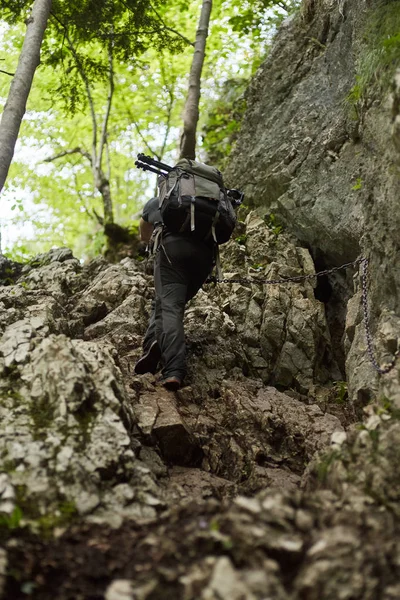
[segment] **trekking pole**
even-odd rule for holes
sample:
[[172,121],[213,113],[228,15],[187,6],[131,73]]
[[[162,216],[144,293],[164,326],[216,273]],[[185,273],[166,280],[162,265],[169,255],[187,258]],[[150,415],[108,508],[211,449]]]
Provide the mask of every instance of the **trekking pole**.
[[173,169],[173,167],[152,158],[142,153],[137,154],[138,161],[150,165],[164,171],[169,172]]
[[145,170],[150,171],[158,175],[161,175],[165,177],[167,176],[167,173],[164,173],[160,170],[147,164],[143,163],[140,161],[135,161],[135,166],[138,168]]

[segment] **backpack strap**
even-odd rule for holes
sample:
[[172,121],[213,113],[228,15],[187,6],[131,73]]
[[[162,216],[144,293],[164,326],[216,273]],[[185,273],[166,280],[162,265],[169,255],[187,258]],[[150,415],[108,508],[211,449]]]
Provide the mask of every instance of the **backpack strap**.
[[155,255],[159,248],[161,243],[163,230],[164,228],[162,224],[158,223],[155,227],[152,234],[149,242],[147,248],[150,255]]
[[222,280],[222,272],[221,265],[219,248],[218,244],[216,244],[215,249],[215,260],[216,272],[217,280]]
[[212,235],[215,242],[218,245],[216,234],[216,225],[219,219],[220,214],[221,213],[217,210],[214,217],[211,228]]
[[191,195],[190,215],[191,229],[192,233],[195,229],[195,197]]
[[[183,170],[180,176],[180,184],[179,195],[190,199],[190,228],[192,232],[195,230],[195,199],[196,193],[195,182],[195,178],[193,174],[187,173]],[[184,225],[186,228],[187,222],[186,220]]]
[[168,186],[164,186],[159,198],[159,206],[161,207],[163,203],[164,199],[168,199],[171,195],[172,193],[175,189],[178,183],[180,177],[176,170],[174,170],[169,173],[168,174],[168,182],[171,186],[169,190],[167,191],[166,187]]

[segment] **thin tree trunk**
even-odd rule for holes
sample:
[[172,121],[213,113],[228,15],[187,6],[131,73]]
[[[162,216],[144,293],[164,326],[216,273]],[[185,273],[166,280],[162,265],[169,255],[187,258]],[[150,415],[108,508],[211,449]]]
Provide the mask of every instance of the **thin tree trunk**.
[[[104,209],[104,224],[106,225],[114,222],[113,206],[111,193],[109,173],[106,178],[102,167],[104,147],[108,147],[107,133],[108,135],[108,126],[114,91],[114,70],[113,61],[112,42],[109,48],[109,90],[105,114],[104,116],[96,162],[94,166],[94,176],[97,188],[100,192],[102,196]],[[108,172],[110,172],[110,163],[108,163]]]
[[104,178],[101,183],[98,187],[98,189],[102,197],[103,202],[104,216],[104,225],[110,224],[114,222],[112,201],[110,185],[108,180]]
[[212,6],[212,0],[203,0],[199,24],[196,35],[195,49],[189,79],[189,88],[184,111],[184,121],[183,132],[180,144],[180,158],[184,158],[195,159],[196,139],[196,132],[199,115],[200,87],[202,69],[204,61],[206,43]]
[[40,49],[50,13],[53,0],[35,0],[32,11],[27,23],[27,29],[16,72],[11,84],[9,93],[0,124],[0,193],[4,185],[14,153],[16,143],[22,119],[25,113],[27,100],[31,87],[35,71],[40,63]]

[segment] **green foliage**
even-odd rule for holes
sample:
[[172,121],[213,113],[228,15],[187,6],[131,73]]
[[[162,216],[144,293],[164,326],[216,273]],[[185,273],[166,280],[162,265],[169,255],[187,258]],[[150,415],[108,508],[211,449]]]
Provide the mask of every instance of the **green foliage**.
[[235,241],[240,245],[245,245],[247,240],[247,236],[246,234],[242,234],[236,237],[235,236]]
[[0,529],[4,529],[11,530],[17,529],[20,525],[23,515],[22,511],[19,506],[16,506],[11,514],[12,515],[0,514]]
[[316,467],[316,472],[318,480],[322,484],[326,483],[329,473],[334,462],[340,458],[340,452],[336,450],[328,452],[321,457]]
[[357,191],[361,189],[362,189],[363,181],[362,183],[362,178],[357,178],[355,185],[350,188],[354,191]]
[[343,405],[346,401],[348,398],[348,386],[346,381],[335,381],[334,384],[334,389],[336,393],[336,397],[335,399],[338,404]]
[[266,266],[265,264],[261,263],[254,263],[251,265],[251,269],[254,271],[261,272]]
[[356,82],[347,97],[347,102],[354,107],[357,116],[359,117],[362,110],[369,105],[373,98],[380,97],[388,88],[393,75],[400,62],[400,6],[397,0],[383,0],[377,9],[371,12],[367,19],[361,44],[357,63]]
[[233,0],[232,4],[237,10],[236,14],[230,17],[229,21],[234,31],[239,31],[248,34],[252,32],[261,35],[264,30],[277,28],[286,17],[297,9],[300,3],[299,0],[286,0],[279,2],[272,0]]
[[15,485],[16,495],[16,501],[19,508],[19,513],[21,516],[16,527],[23,526],[27,526],[44,536],[51,535],[55,527],[60,526],[68,525],[75,519],[78,514],[75,502],[62,496],[56,502],[54,509],[50,512],[43,514],[42,513],[35,499],[29,492],[28,488],[24,485]]
[[248,82],[245,78],[228,80],[224,83],[218,93],[218,99],[213,102],[207,114],[206,121],[202,131],[203,143],[203,147],[207,155],[207,161],[219,167],[222,171],[231,152],[240,130],[241,123],[246,107],[246,102],[244,96],[244,92]]
[[379,400],[378,407],[376,411],[377,414],[380,415],[384,414],[390,416],[391,419],[400,420],[400,409],[396,407],[395,403],[390,399],[384,396]]
[[220,524],[217,518],[213,518],[210,522],[209,526],[209,530],[213,532],[219,532],[220,530]]
[[33,424],[33,436],[35,440],[45,440],[47,436],[47,430],[54,418],[54,408],[47,397],[40,401],[33,401],[30,405],[30,414]]
[[[54,0],[52,14],[42,49],[42,62],[36,74],[20,136],[20,152],[15,156],[3,194],[3,207],[1,219],[3,250],[11,259],[22,260],[56,246],[70,246],[77,257],[90,258],[105,249],[102,227],[95,215],[103,216],[102,199],[95,186],[91,164],[88,159],[92,149],[94,128],[87,90],[89,86],[99,138],[110,86],[109,54],[113,55],[114,94],[107,130],[107,156],[103,156],[102,169],[109,179],[115,221],[124,227],[137,222],[142,204],[154,193],[155,177],[134,168],[135,155],[141,150],[168,162],[174,162],[180,131],[182,109],[187,90],[187,81],[193,50],[187,40],[194,40],[201,0],[189,3],[176,0],[169,2],[141,0]],[[199,159],[223,166],[235,142],[245,107],[243,92],[249,78],[266,53],[267,45],[275,26],[265,11],[274,3],[257,0],[215,0],[203,74],[199,129],[202,139],[199,144]],[[3,17],[13,24],[0,43],[6,71],[15,70],[25,30],[22,22],[31,6],[31,0],[0,0]],[[44,159],[78,147],[82,152],[67,155],[45,164]],[[6,98],[11,78],[0,77],[0,96]],[[21,233],[16,241],[7,240],[7,225]],[[251,10],[256,23],[248,22]],[[242,15],[244,19],[242,28],[237,18]],[[277,9],[281,16],[288,11]]]
[[271,213],[264,218],[264,219],[267,226],[272,232],[277,238],[281,232],[283,229],[283,225],[280,224],[275,214]]
[[12,24],[16,23],[21,17],[27,11],[31,8],[32,4],[32,0],[0,0],[0,10],[2,19]]
[[78,516],[76,505],[73,501],[67,500],[62,500],[53,512],[42,515],[37,518],[30,524],[32,528],[38,531],[42,536],[47,537],[51,536],[55,528],[68,525]]
[[[161,2],[144,0],[116,0],[112,2],[108,0],[53,0],[52,11],[42,46],[41,59],[43,64],[58,70],[58,87],[54,89],[63,96],[65,101],[69,100],[69,110],[75,110],[86,100],[85,85],[79,72],[83,71],[90,82],[103,81],[108,71],[108,57],[111,50],[115,59],[127,63],[137,61],[138,57],[151,47],[155,47],[158,52],[167,48],[171,52],[180,52],[187,43],[179,33],[166,26],[157,9]],[[12,24],[26,18],[27,9],[31,7],[31,0],[0,0],[3,19]],[[73,91],[73,97],[67,97]]]
[[66,526],[72,523],[78,515],[78,513],[75,502],[65,499],[60,501],[58,505],[53,512],[42,514],[39,513],[34,503],[30,501],[26,495],[26,488],[23,486],[17,486],[18,503],[11,514],[12,515],[0,514],[0,537],[7,539],[12,532],[24,527],[28,527],[40,535],[45,538],[51,537],[55,528],[62,526]]

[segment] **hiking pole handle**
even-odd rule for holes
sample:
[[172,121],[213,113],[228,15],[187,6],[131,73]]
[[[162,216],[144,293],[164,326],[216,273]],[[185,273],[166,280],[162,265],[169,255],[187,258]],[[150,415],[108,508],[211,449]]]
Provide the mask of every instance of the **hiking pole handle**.
[[173,167],[154,159],[140,152],[137,156],[138,160],[142,162],[150,165],[164,171],[169,172],[171,171]]
[[164,173],[156,168],[149,165],[141,162],[139,161],[135,161],[135,166],[146,171],[147,170],[159,175],[166,177],[166,173]]

